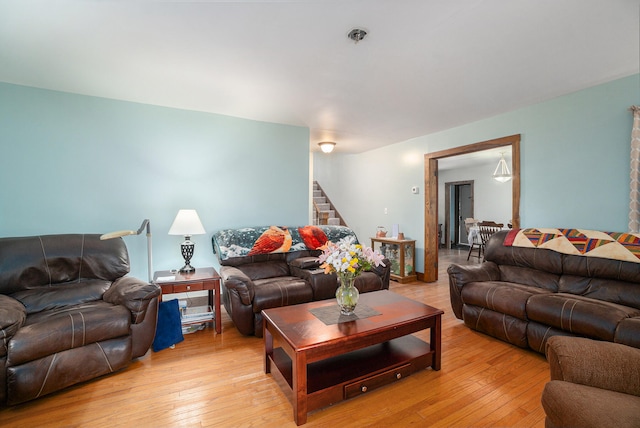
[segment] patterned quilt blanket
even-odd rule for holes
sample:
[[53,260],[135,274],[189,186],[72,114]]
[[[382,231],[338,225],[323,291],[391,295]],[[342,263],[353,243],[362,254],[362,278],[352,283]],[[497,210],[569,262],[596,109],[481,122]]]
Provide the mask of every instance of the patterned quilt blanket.
[[576,229],[530,228],[526,229],[514,229],[510,231],[504,241],[503,245],[533,248],[544,248],[567,254],[612,259],[640,263],[640,234],[596,231],[592,230]]
[[303,250],[316,250],[328,241],[336,242],[345,237],[352,236],[357,244],[357,238],[353,230],[344,226],[308,225],[299,227],[275,226],[252,227],[220,230],[212,236],[213,249],[221,261],[231,258],[261,254],[280,253]]

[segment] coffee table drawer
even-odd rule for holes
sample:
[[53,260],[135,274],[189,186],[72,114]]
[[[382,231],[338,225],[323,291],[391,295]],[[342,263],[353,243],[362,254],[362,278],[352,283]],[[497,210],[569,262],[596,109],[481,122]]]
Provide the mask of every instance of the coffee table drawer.
[[384,372],[344,386],[344,398],[347,399],[360,395],[377,388],[401,379],[410,375],[411,371],[411,364],[407,364],[388,370]]

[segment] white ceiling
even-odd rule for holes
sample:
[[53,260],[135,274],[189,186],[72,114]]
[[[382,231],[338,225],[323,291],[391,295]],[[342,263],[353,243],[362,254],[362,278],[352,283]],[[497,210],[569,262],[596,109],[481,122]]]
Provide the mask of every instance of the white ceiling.
[[[0,0],[0,81],[43,88],[301,126],[311,129],[310,147],[315,150],[319,141],[336,140],[338,152],[356,153],[461,125],[639,72],[639,30],[640,0],[277,0],[270,1],[32,0]],[[356,26],[370,33],[357,45],[346,36]]]

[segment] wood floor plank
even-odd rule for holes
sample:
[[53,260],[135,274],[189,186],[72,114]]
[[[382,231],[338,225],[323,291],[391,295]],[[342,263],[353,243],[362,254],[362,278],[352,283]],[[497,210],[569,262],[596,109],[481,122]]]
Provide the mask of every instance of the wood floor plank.
[[[189,335],[172,349],[149,353],[121,371],[25,404],[0,409],[0,426],[5,427],[153,427],[295,427],[292,408],[288,398],[271,376],[263,373],[262,339],[240,335],[223,309],[223,334],[216,334],[211,327]],[[439,281],[431,284],[416,282],[405,284],[392,283],[390,290],[444,310],[442,321],[442,371],[428,369],[414,374],[400,381],[355,398],[309,413],[307,427],[394,427],[417,426],[477,427],[486,426],[543,427],[545,415],[540,404],[542,388],[549,378],[548,365],[542,355],[521,349],[469,329],[454,316],[450,306],[447,267],[452,262],[466,263],[466,252],[441,250]],[[416,336],[429,341],[428,332],[420,332]],[[473,257],[468,264],[478,263]]]

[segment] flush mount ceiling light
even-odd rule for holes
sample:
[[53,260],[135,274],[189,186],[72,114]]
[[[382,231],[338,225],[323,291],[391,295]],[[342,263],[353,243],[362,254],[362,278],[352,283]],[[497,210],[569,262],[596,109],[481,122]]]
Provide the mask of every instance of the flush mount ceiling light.
[[501,158],[493,174],[493,178],[498,181],[503,183],[511,180],[512,176],[510,172],[507,164],[504,157],[504,153],[501,153]]
[[322,142],[318,143],[321,149],[324,153],[328,153],[332,152],[336,144],[337,143],[333,142],[325,141],[326,142]]
[[348,33],[348,37],[356,43],[364,39],[364,38],[367,34],[368,33],[364,30],[360,29],[353,29]]

